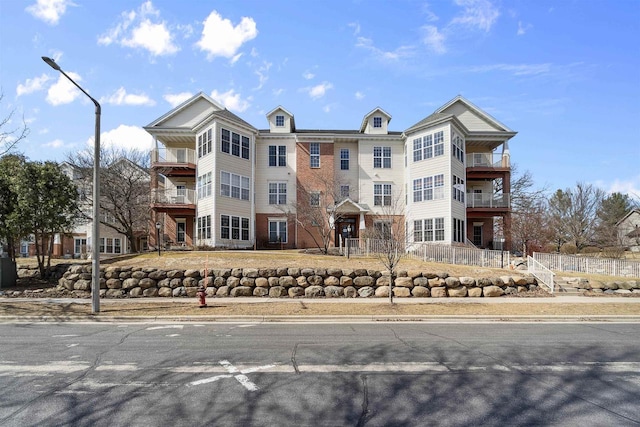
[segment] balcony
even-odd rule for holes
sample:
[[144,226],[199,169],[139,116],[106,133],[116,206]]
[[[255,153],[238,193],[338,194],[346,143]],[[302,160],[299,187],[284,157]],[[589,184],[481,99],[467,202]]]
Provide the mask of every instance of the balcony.
[[187,215],[191,215],[195,214],[196,204],[196,194],[195,190],[189,189],[179,189],[161,190],[157,189],[152,191],[152,208],[159,212],[169,212],[175,215],[183,214]]
[[510,168],[509,156],[504,156],[499,153],[487,152],[485,153],[468,153],[466,156],[466,164],[467,168],[478,168],[499,169]]
[[504,194],[476,193],[468,193],[466,203],[467,208],[478,209],[492,209],[502,211],[510,209],[510,193]]
[[169,177],[174,176],[195,176],[196,166],[196,154],[195,150],[184,148],[161,148],[151,150],[151,166],[156,169],[162,174]]

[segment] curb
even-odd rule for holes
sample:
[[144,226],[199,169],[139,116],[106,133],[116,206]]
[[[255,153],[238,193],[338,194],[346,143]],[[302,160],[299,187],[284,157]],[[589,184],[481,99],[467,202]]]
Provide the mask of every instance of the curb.
[[203,315],[199,316],[99,316],[88,315],[84,316],[0,316],[0,323],[68,322],[93,323],[172,323],[176,322],[191,323],[378,323],[402,322],[427,323],[518,323],[522,322],[531,323],[597,322],[602,323],[640,323],[640,315],[548,315],[544,316],[526,315],[436,315],[399,315],[395,316],[383,315],[325,316],[290,316],[286,315],[248,316]]

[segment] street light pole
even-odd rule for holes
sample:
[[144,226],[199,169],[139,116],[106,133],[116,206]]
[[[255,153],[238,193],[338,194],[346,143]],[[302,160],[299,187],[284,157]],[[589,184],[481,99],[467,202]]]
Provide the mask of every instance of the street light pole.
[[161,256],[160,237],[160,232],[161,224],[160,222],[156,222],[157,238],[156,244],[158,249],[158,254],[159,258]]
[[51,58],[42,56],[43,61],[63,75],[91,100],[95,106],[95,127],[94,150],[93,181],[92,231],[92,283],[91,287],[92,305],[92,313],[96,314],[100,312],[100,256],[99,247],[100,239],[99,235],[100,231],[99,210],[100,191],[99,187],[100,183],[99,171],[100,165],[100,128],[101,108],[100,104],[60,68],[60,66]]

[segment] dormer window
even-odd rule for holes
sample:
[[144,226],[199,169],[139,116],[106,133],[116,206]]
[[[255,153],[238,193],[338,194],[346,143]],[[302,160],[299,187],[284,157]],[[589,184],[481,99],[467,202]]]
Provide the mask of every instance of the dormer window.
[[276,115],[275,118],[275,123],[276,127],[284,127],[285,123],[285,120],[284,115]]
[[382,128],[382,117],[374,117],[373,120],[373,124],[374,128]]

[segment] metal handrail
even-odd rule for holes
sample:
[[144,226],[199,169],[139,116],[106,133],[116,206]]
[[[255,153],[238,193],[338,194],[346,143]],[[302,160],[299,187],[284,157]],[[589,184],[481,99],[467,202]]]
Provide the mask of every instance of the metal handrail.
[[550,293],[554,294],[554,278],[555,274],[550,270],[530,256],[527,256],[527,260],[528,272],[535,276],[538,280],[540,284],[544,285],[548,289]]

